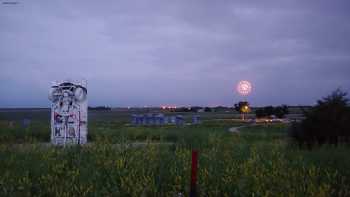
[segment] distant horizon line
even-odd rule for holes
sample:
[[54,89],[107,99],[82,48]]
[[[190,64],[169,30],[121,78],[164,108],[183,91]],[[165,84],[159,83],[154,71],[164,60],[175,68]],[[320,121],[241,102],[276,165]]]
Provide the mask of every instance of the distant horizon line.
[[[131,107],[121,106],[108,106],[98,105],[96,106],[88,106],[89,108],[92,107],[92,108],[103,107],[114,109],[131,109],[150,108],[157,108],[161,109],[163,107],[161,106],[135,106]],[[197,105],[193,105],[191,106],[176,106],[176,108],[172,108],[172,109],[186,108],[193,107],[199,107],[203,108],[207,107],[212,108],[221,107],[230,108],[234,108],[234,106],[219,105],[217,106],[205,106]],[[50,109],[50,107],[0,107],[0,110],[9,110],[14,109],[12,110],[21,109]],[[274,106],[280,106],[285,105],[289,107],[309,107],[314,105],[292,105],[282,104],[280,105],[264,105],[250,106],[253,108],[259,107]],[[167,109],[171,109],[171,108],[167,108]]]

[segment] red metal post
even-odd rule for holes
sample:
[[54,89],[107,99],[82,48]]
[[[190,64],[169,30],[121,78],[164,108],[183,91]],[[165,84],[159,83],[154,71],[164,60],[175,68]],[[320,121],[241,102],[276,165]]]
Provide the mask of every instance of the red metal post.
[[191,174],[191,180],[190,193],[190,197],[196,197],[197,195],[197,188],[196,190],[197,182],[197,176],[198,160],[198,152],[197,150],[193,150],[192,153],[192,157]]

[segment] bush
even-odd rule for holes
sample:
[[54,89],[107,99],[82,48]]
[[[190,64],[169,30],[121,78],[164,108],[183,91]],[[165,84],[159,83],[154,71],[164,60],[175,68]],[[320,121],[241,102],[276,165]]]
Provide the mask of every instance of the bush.
[[294,123],[291,128],[290,136],[296,140],[300,144],[306,144],[310,147],[312,145],[316,143],[320,145],[326,144],[332,144],[337,145],[339,141],[348,143],[350,140],[349,130],[350,118],[350,111],[348,105],[348,100],[346,97],[346,93],[338,89],[330,95],[318,101],[317,105],[308,111],[304,111],[305,119],[300,123]]
[[208,107],[205,107],[204,110],[204,112],[212,112],[212,109]]
[[274,110],[274,115],[279,118],[284,118],[285,115],[289,113],[288,108],[286,105],[282,105],[282,106],[275,107]]
[[283,106],[272,107],[274,106],[268,106],[258,109],[255,111],[256,115],[257,118],[268,117],[274,115],[278,118],[282,118],[287,114],[289,113],[288,108],[286,105],[281,105]]

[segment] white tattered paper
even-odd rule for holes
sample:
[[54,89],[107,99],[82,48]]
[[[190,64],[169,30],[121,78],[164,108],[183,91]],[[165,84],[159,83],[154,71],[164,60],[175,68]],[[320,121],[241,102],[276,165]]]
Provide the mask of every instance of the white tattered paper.
[[87,141],[87,87],[85,81],[78,82],[74,82],[66,80],[61,82],[53,82],[50,91],[49,96],[49,100],[52,102],[51,107],[51,143],[58,145],[73,144],[85,144]]

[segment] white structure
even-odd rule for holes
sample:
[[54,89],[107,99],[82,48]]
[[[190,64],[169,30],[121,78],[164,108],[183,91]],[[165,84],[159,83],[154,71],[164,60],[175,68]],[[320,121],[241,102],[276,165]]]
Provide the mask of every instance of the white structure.
[[50,91],[49,96],[49,100],[52,101],[51,108],[51,143],[58,145],[73,144],[85,144],[87,141],[87,90],[86,83],[87,82],[83,81],[76,83],[67,80],[60,82],[53,82]]

